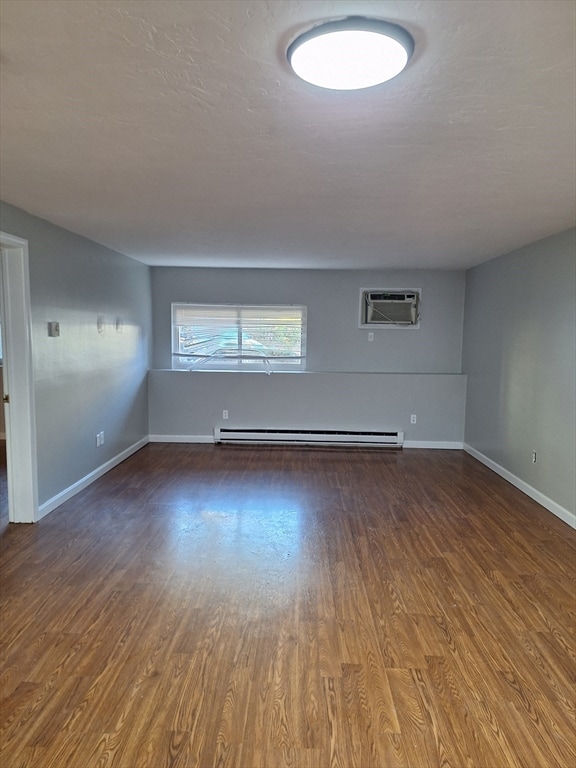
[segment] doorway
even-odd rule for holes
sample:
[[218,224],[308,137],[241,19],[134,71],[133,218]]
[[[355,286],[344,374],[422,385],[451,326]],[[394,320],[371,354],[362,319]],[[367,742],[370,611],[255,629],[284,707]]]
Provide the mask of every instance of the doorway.
[[0,314],[3,355],[3,404],[5,420],[6,448],[6,475],[8,518],[10,522],[35,522],[38,518],[38,507],[35,414],[31,338],[31,308],[29,284],[28,244],[26,240],[0,232],[0,287],[2,299],[0,303]]
[[0,259],[0,532],[4,530],[9,521],[8,510],[7,469],[6,456],[6,430],[3,397],[4,399],[4,391],[3,350],[3,327],[4,323],[3,314],[2,266]]

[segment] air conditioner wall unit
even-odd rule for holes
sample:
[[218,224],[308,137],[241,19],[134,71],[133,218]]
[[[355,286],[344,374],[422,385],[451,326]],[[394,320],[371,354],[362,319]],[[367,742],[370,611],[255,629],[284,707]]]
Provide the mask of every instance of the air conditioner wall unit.
[[360,326],[417,327],[420,319],[420,290],[395,290],[373,289],[362,289],[361,296]]

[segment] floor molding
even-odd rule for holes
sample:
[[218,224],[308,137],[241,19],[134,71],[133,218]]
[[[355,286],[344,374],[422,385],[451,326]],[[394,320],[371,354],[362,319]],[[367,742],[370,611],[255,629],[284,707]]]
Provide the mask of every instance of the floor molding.
[[460,441],[429,441],[405,440],[403,446],[405,448],[439,449],[454,450],[462,450],[464,444]]
[[502,477],[528,496],[537,502],[573,528],[576,528],[576,514],[566,509],[503,467],[468,444],[464,444],[464,450],[479,461]]
[[138,441],[69,487],[39,506],[37,520],[38,521],[62,504],[87,487],[123,461],[146,445],[150,442],[148,436]]

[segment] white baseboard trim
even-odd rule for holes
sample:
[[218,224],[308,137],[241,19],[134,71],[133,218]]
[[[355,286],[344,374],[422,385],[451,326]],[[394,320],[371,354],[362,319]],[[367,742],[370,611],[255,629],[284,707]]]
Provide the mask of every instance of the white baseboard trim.
[[141,448],[148,444],[149,438],[145,437],[123,451],[66,489],[39,506],[37,520],[41,519],[63,503],[87,487]]
[[214,443],[214,435],[149,435],[149,441],[153,443]]
[[[159,442],[174,443],[214,443],[214,435],[150,435],[149,438],[151,443]],[[403,447],[409,448],[446,449],[457,450],[463,450],[463,442],[441,441],[405,441]],[[341,447],[346,448],[345,443]]]
[[425,441],[405,440],[403,446],[405,448],[413,448],[436,449],[462,450],[464,445],[462,442],[454,441]]
[[576,514],[566,509],[525,482],[500,465],[495,462],[468,444],[464,444],[464,450],[479,461],[502,477],[528,496],[559,518],[572,527],[576,529]]

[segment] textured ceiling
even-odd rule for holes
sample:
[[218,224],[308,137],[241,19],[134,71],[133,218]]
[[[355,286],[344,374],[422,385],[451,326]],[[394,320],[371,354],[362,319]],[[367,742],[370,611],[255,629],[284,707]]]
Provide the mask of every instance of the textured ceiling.
[[[8,202],[149,264],[337,268],[465,268],[574,225],[576,216],[575,40],[576,6],[571,0],[402,0],[398,2],[217,0],[0,0],[1,197]],[[285,48],[298,32],[320,19],[352,14],[379,16],[407,27],[416,42],[415,53],[405,73],[383,86],[354,93],[326,92],[296,80],[285,60]]]

